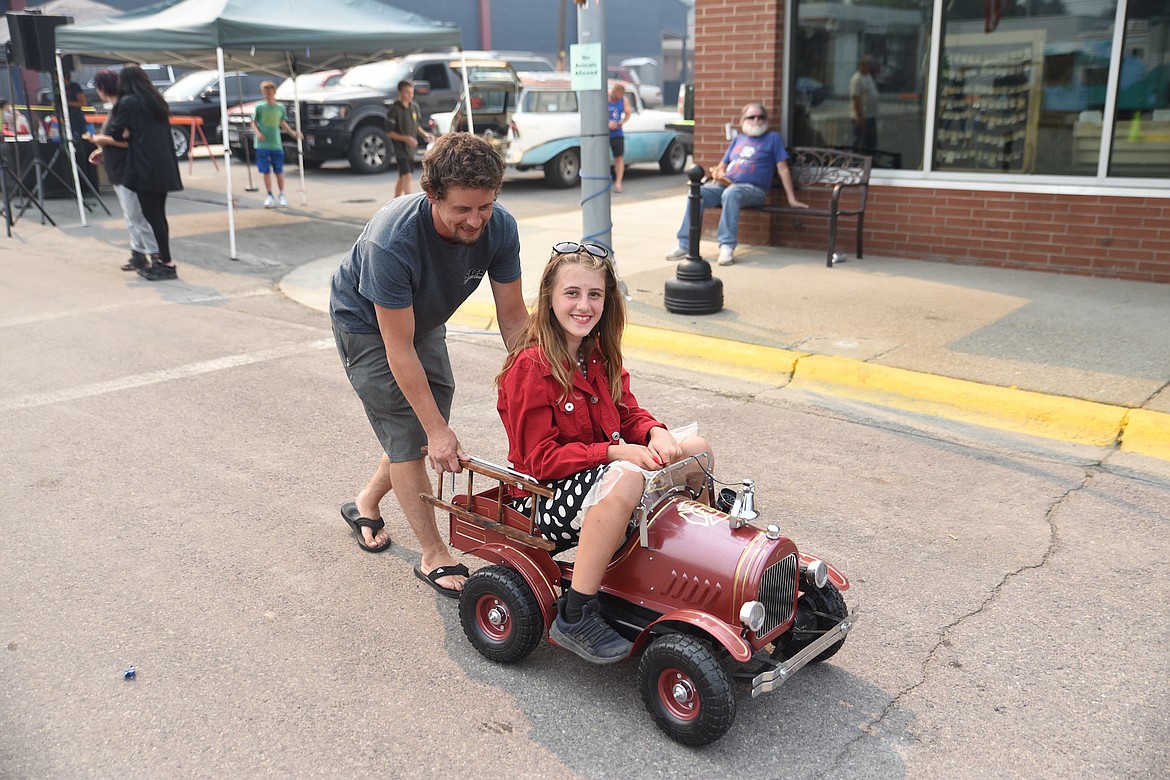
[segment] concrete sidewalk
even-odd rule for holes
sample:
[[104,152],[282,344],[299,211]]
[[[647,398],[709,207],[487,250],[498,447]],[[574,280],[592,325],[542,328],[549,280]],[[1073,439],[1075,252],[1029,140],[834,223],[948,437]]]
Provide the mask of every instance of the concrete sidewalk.
[[[631,357],[766,384],[841,396],[856,401],[1005,430],[1170,460],[1170,286],[873,257],[826,268],[820,251],[740,246],[733,266],[712,268],[724,286],[724,309],[712,315],[675,315],[665,311],[664,283],[675,275],[675,264],[664,261],[685,205],[682,197],[637,201],[613,198],[613,231],[619,271],[630,295],[626,351]],[[531,301],[551,244],[578,238],[579,220],[558,214],[520,220],[525,296]],[[339,261],[336,255],[303,265],[283,280],[281,291],[308,306],[327,312],[329,280]],[[490,291],[485,283],[453,320],[466,329],[493,329]],[[705,240],[701,251],[713,257],[714,242]]]

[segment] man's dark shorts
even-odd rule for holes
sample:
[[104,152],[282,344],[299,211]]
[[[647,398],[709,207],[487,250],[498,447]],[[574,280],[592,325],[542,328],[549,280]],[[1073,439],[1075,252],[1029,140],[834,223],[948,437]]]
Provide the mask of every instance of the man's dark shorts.
[[393,141],[392,143],[396,161],[398,174],[401,176],[407,176],[412,175],[413,167],[414,150],[408,148],[406,143],[398,141]]
[[611,136],[609,140],[611,151],[614,157],[624,157],[624,136]]
[[[398,386],[388,365],[384,343],[380,334],[352,334],[341,330],[334,325],[333,330],[338,351],[352,386],[362,402],[369,420],[384,450],[393,463],[421,459],[421,448],[427,444],[427,437],[412,408]],[[445,326],[440,326],[419,338],[414,345],[427,376],[432,394],[444,419],[449,420],[454,391],[454,379],[445,341]]]

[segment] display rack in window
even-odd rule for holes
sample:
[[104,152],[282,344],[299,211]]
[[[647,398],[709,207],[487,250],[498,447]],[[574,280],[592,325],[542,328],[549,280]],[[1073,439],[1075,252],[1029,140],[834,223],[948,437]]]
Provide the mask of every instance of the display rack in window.
[[1034,165],[1038,115],[1036,50],[1029,40],[1028,45],[1004,46],[1003,40],[993,43],[994,51],[981,51],[949,38],[942,69],[935,143],[934,166],[936,170],[997,171],[1023,173],[1031,172]]

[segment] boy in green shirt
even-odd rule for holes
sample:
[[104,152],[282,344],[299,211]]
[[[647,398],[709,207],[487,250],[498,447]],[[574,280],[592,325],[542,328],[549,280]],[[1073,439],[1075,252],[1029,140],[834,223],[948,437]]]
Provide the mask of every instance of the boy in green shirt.
[[[287,207],[288,203],[284,193],[284,154],[280,131],[282,130],[299,139],[300,132],[292,129],[288,123],[284,105],[276,101],[276,84],[270,80],[261,83],[261,89],[266,101],[255,108],[252,125],[255,136],[256,161],[267,191],[264,207],[270,209],[276,206]],[[271,185],[271,173],[275,173],[279,192],[279,201],[274,200]]]

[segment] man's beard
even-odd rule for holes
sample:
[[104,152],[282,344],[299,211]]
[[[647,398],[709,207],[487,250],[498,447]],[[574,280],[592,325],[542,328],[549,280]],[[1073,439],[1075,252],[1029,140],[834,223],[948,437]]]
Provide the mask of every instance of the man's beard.
[[741,125],[741,131],[750,137],[759,137],[766,133],[768,129],[767,123],[743,122]]
[[476,244],[485,236],[485,226],[481,225],[478,231],[473,237],[467,235],[463,230],[455,230],[452,241],[457,244],[467,246],[471,246]]

